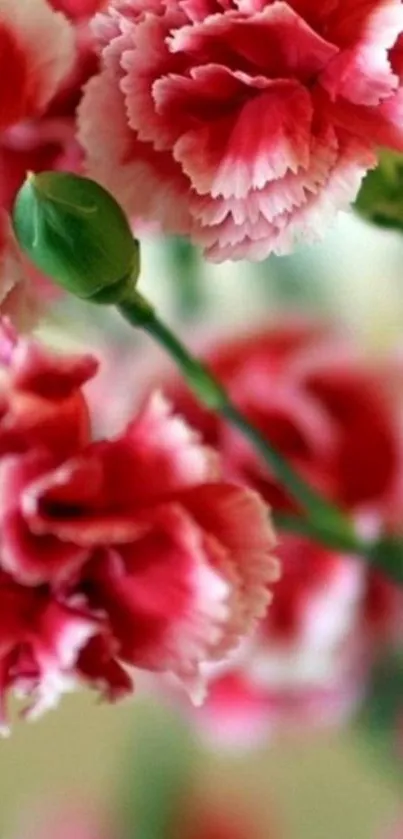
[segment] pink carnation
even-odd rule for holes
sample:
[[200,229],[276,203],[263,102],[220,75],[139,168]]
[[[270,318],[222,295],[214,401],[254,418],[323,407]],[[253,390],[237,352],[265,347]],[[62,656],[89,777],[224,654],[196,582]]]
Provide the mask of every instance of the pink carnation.
[[83,660],[82,667],[92,677],[103,678],[99,644],[105,656],[105,646],[114,659],[148,669],[173,672],[198,692],[200,662],[224,657],[264,612],[268,597],[265,585],[277,577],[277,564],[269,558],[274,543],[265,508],[253,493],[219,481],[215,460],[198,442],[179,418],[174,417],[163,399],[156,394],[118,440],[94,444],[58,468],[21,487],[22,511],[29,528],[39,538],[56,538],[61,545],[87,551],[89,557],[81,572],[81,590],[86,593],[93,609],[108,616],[107,626]]
[[[333,334],[324,325],[288,320],[269,330],[224,343],[206,354],[209,364],[227,387],[237,405],[253,420],[285,456],[323,493],[347,510],[364,534],[372,538],[391,521],[401,522],[402,486],[401,396],[385,361],[377,367],[360,355],[348,341]],[[380,645],[401,634],[402,597],[400,592],[379,573],[368,570],[362,560],[327,550],[311,541],[282,533],[278,549],[283,573],[271,608],[252,641],[227,673],[213,684],[203,720],[217,732],[245,740],[258,738],[280,722],[327,723],[341,719],[355,707],[364,690],[369,667]],[[220,450],[227,476],[256,488],[275,511],[297,512],[294,505],[242,437],[213,413],[203,409],[181,383],[171,385],[170,395],[178,410],[200,431],[205,442]]]
[[1,113],[0,126],[2,131],[19,122],[36,117],[42,113],[72,67],[74,56],[74,37],[73,30],[63,15],[52,10],[46,0],[20,0],[17,4],[12,0],[0,0],[0,77],[2,81],[0,92]]
[[81,139],[87,151],[89,171],[113,191],[133,216],[159,221],[166,232],[187,235],[214,261],[245,258],[262,260],[271,253],[288,254],[298,240],[316,241],[339,210],[347,208],[355,198],[365,172],[376,164],[376,147],[382,145],[403,151],[400,35],[403,31],[403,6],[400,0],[344,0],[338,3],[301,0],[113,0],[106,15],[99,17],[96,25],[103,61],[102,72],[88,86],[81,110]]
[[55,701],[58,692],[79,680],[99,686],[111,699],[132,690],[131,667],[174,673],[199,697],[201,663],[224,657],[263,615],[270,596],[269,587],[279,573],[272,553],[274,538],[265,507],[256,494],[221,480],[215,455],[205,447],[157,393],[120,437],[110,441],[91,443],[87,407],[80,388],[95,371],[97,363],[89,356],[59,358],[29,340],[18,340],[9,328],[2,332],[3,371],[0,399],[0,523],[2,535],[0,562],[0,693],[4,702],[9,688],[31,697],[29,712],[35,714]]
[[277,587],[272,610],[260,624],[254,636],[235,657],[231,665],[212,678],[207,702],[199,718],[201,725],[215,741],[244,746],[256,745],[280,728],[299,729],[332,726],[344,722],[353,712],[365,694],[370,660],[376,649],[362,626],[362,610],[366,586],[365,570],[355,558],[332,553],[303,539],[282,535],[279,550],[284,571],[283,577]]
[[[49,3],[42,0],[37,5],[36,0],[24,0],[26,23],[26,42],[25,53],[16,53],[14,73],[21,76],[22,70],[17,61],[18,56],[21,64],[29,62],[31,85],[35,66],[30,54],[38,45],[38,24],[29,26],[29,21],[40,19],[39,11],[42,4],[46,12],[42,11],[44,36],[53,47],[59,59],[58,74],[52,73],[50,68],[39,64],[39,69],[45,73],[48,80],[47,96],[33,107],[27,107],[25,92],[21,91],[22,104],[20,110],[10,110],[7,102],[1,105],[8,123],[2,126],[0,141],[0,206],[10,209],[17,191],[23,182],[27,170],[60,169],[79,170],[82,162],[82,153],[76,140],[75,112],[80,99],[83,85],[99,69],[84,7],[82,11],[83,17],[78,16],[79,8],[75,7],[74,28],[61,12],[68,13],[67,3]],[[56,41],[55,21],[64,39]],[[2,16],[2,8],[0,4],[0,25]],[[31,4],[32,12],[28,13]]]

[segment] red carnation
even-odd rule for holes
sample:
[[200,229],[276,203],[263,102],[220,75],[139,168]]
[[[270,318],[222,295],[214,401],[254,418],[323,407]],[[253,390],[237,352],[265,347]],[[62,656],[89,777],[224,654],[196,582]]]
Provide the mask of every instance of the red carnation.
[[3,328],[1,347],[3,367],[0,396],[0,487],[1,491],[0,612],[0,695],[4,701],[9,688],[29,696],[31,715],[54,703],[57,693],[80,680],[99,686],[111,699],[132,690],[132,667],[173,673],[183,680],[198,698],[202,687],[200,667],[206,661],[223,658],[264,614],[270,596],[269,587],[279,573],[272,553],[274,538],[265,506],[254,492],[221,481],[216,457],[156,393],[122,435],[114,440],[91,443],[87,407],[80,388],[95,371],[97,363],[90,357],[58,357],[29,340],[18,340],[10,328]]
[[[399,390],[391,385],[394,374],[385,362],[376,367],[350,344],[319,324],[290,320],[266,331],[223,343],[206,354],[210,366],[226,386],[236,404],[319,491],[339,505],[356,521],[357,527],[371,539],[390,522],[401,521],[402,452],[400,423],[401,411]],[[235,660],[233,669],[212,685],[204,719],[215,730],[232,737],[254,740],[281,720],[313,723],[338,720],[355,706],[364,691],[369,664],[385,638],[401,632],[401,593],[378,572],[374,573],[361,559],[332,551],[311,541],[282,532],[278,549],[283,571],[272,606],[250,645]],[[292,502],[245,440],[215,414],[202,408],[182,384],[172,385],[171,396],[176,406],[208,444],[221,451],[226,475],[258,490],[275,511],[297,512]]]
[[159,221],[166,231],[189,236],[212,260],[265,258],[271,253],[289,253],[297,241],[319,239],[338,211],[349,207],[367,170],[376,164],[376,149],[381,145],[403,151],[401,37],[403,30],[403,6],[400,0],[343,0],[339,3],[308,0],[113,0],[107,13],[99,18],[97,28],[103,63],[101,74],[90,82],[81,108],[81,137],[88,154],[90,173],[111,188],[133,216]]

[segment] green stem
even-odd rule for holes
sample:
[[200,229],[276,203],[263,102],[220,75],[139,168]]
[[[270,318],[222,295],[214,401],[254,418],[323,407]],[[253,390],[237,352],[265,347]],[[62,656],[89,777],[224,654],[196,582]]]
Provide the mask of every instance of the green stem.
[[321,496],[309,485],[305,482],[289,463],[267,439],[227,397],[227,402],[218,409],[222,416],[238,429],[245,438],[249,440],[253,447],[264,459],[275,477],[307,514],[314,520],[319,517],[323,520],[327,521],[329,528],[333,525],[346,530],[349,534],[352,529],[349,520],[335,507]]
[[119,311],[133,326],[141,328],[153,338],[168,354],[178,367],[193,392],[208,409],[215,411],[240,431],[262,457],[272,474],[299,507],[301,514],[291,515],[274,512],[274,519],[280,529],[307,537],[337,552],[354,554],[365,558],[369,564],[385,573],[394,582],[403,586],[403,542],[400,537],[384,535],[374,542],[366,542],[356,533],[352,522],[343,512],[316,492],[294,469],[290,464],[264,436],[242,413],[231,400],[224,387],[209,369],[207,365],[191,353],[166,324],[160,320],[148,302],[135,292],[130,298],[119,305]]
[[274,521],[279,530],[301,536],[318,542],[336,551],[348,554],[354,554],[358,556],[368,556],[373,549],[372,545],[360,539],[353,529],[338,530],[333,527],[329,527],[326,521],[317,521],[313,522],[306,518],[291,514],[272,511]]
[[137,295],[134,300],[123,302],[119,307],[120,312],[132,325],[140,327],[150,335],[169,355],[179,369],[194,393],[206,407],[218,413],[240,431],[253,447],[263,458],[273,475],[288,492],[306,516],[310,534],[330,546],[345,550],[347,544],[351,550],[362,550],[361,543],[356,537],[350,520],[332,504],[322,497],[302,479],[289,463],[266,438],[241,412],[231,400],[225,389],[205,364],[191,353],[165,323],[161,321],[150,306]]

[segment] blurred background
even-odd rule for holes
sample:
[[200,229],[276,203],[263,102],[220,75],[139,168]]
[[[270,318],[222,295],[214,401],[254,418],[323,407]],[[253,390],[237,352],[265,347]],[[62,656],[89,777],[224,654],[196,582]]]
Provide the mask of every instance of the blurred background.
[[[113,706],[99,705],[95,697],[85,693],[66,696],[57,711],[28,726],[16,720],[11,738],[0,742],[0,833],[7,839],[131,839],[196,839],[278,839],[387,839],[402,802],[401,781],[391,759],[380,753],[363,730],[351,725],[313,732],[308,724],[296,733],[284,733],[252,749],[221,748],[192,729],[190,748],[185,722],[179,723],[172,708],[140,685],[135,699]],[[273,259],[258,266],[242,263],[210,266],[202,262],[197,253],[180,241],[164,241],[148,230],[144,236],[141,290],[159,305],[161,311],[195,347],[207,339],[235,335],[275,320],[282,312],[318,314],[354,335],[356,340],[374,359],[393,351],[398,358],[403,331],[403,237],[373,228],[352,215],[342,217],[322,245],[300,250],[291,258]],[[69,346],[93,348],[105,359],[105,373],[92,393],[95,405],[101,389],[108,403],[109,433],[119,421],[121,392],[135,404],[149,375],[153,375],[163,361],[157,350],[132,335],[111,311],[93,309],[63,298],[57,302],[44,329],[48,338]],[[150,814],[163,805],[162,789],[173,783],[173,768],[178,762],[166,760],[171,748],[184,759],[183,778],[189,778],[210,811],[217,814],[222,808],[229,816],[200,828],[199,810],[191,796],[185,796],[192,815],[180,820],[165,838],[159,825],[145,829],[138,811],[147,806]],[[86,828],[71,814],[78,809],[96,814],[96,827]],[[113,364],[122,349],[132,365],[132,373],[128,378],[126,365]],[[155,744],[150,753],[144,748],[144,741]],[[248,825],[243,832],[241,810]]]

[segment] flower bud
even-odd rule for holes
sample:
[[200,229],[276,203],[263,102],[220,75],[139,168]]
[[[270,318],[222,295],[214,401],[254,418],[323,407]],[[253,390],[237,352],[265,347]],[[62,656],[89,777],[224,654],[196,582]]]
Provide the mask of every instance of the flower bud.
[[46,172],[38,174],[29,174],[16,199],[13,214],[14,230],[20,245],[37,267],[65,289],[79,297],[102,303],[119,303],[135,285],[139,272],[139,244],[133,237],[127,218],[115,199],[103,188],[92,180],[64,172]]

